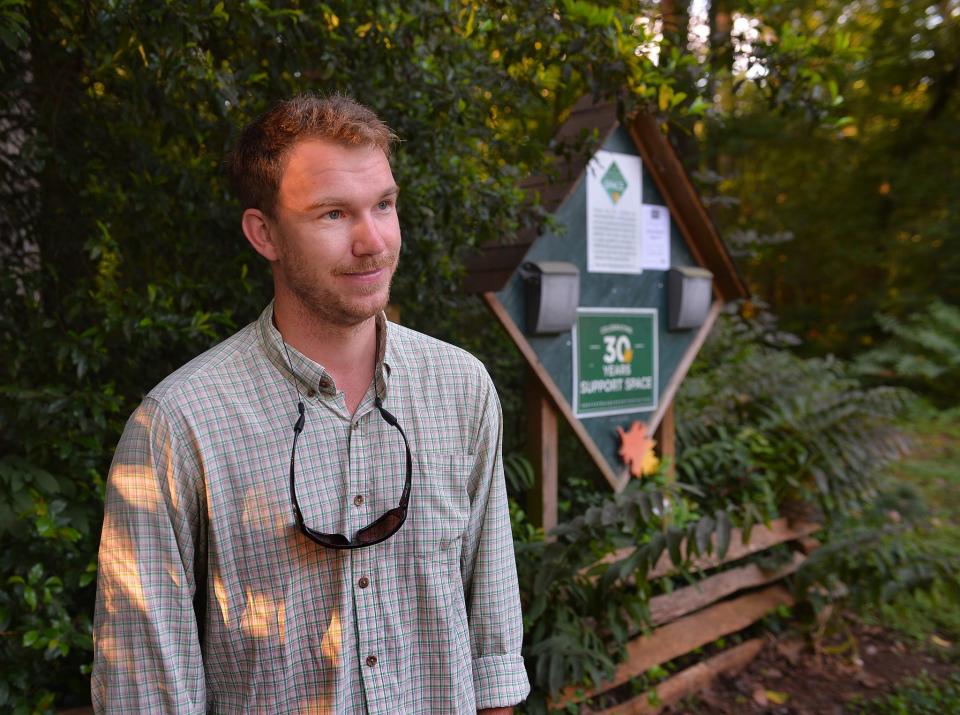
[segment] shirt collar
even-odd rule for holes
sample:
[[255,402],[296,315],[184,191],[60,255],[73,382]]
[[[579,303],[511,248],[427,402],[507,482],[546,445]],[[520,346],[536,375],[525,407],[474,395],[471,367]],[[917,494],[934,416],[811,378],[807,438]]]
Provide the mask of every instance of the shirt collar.
[[[336,396],[336,389],[333,378],[323,366],[307,357],[290,345],[285,345],[289,352],[289,362],[282,337],[273,322],[274,301],[271,301],[261,314],[257,322],[260,341],[266,356],[283,377],[298,386],[301,392],[310,397],[320,396],[325,399],[330,399]],[[394,352],[388,339],[389,331],[385,315],[382,311],[376,315],[376,348],[377,352],[375,374],[376,392],[382,399],[386,399],[392,360]]]

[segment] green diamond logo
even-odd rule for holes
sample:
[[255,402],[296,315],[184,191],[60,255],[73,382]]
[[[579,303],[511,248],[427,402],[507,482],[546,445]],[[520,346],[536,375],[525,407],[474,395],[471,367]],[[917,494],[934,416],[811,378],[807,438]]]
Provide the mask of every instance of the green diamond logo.
[[605,173],[601,179],[601,184],[607,192],[614,204],[617,204],[627,187],[627,183],[616,162],[613,162]]

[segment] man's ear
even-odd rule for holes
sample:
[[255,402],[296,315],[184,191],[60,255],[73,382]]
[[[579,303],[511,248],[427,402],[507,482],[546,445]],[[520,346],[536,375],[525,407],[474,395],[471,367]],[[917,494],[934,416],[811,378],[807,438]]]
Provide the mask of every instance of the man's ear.
[[278,254],[275,242],[276,233],[269,220],[259,209],[249,208],[244,211],[241,224],[244,235],[255,250],[266,259],[272,263],[278,260]]

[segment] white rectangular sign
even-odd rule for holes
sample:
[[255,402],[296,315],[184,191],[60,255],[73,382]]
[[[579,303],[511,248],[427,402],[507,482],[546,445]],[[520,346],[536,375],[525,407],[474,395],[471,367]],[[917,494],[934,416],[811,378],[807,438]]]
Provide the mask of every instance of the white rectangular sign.
[[642,195],[641,172],[641,161],[638,156],[601,150],[597,152],[588,164],[586,176],[587,186],[587,271],[595,273],[642,274],[642,260],[640,234],[640,215]]
[[643,269],[664,270],[670,269],[670,215],[667,207],[663,206],[645,204],[641,206],[640,241],[641,265]]

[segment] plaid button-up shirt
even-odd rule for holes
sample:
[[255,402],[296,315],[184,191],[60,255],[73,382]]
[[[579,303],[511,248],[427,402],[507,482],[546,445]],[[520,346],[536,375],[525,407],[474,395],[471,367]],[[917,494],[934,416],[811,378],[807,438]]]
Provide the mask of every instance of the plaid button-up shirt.
[[[471,713],[480,708],[513,705],[530,690],[521,656],[522,623],[501,459],[501,414],[496,392],[483,366],[465,351],[377,318],[378,352],[375,379],[353,416],[324,368],[291,348],[288,366],[280,335],[272,324],[272,304],[255,322],[177,371],[150,392],[128,423],[111,466],[100,552],[92,688],[96,711],[124,713]],[[306,524],[317,531],[352,534],[398,504],[405,477],[405,452],[400,434],[381,419],[373,404],[376,390],[406,431],[415,460],[408,521],[394,537],[373,547],[346,551],[329,550],[305,538],[294,525],[287,473],[297,409],[296,383],[303,394],[307,420],[296,451],[297,494]]]

